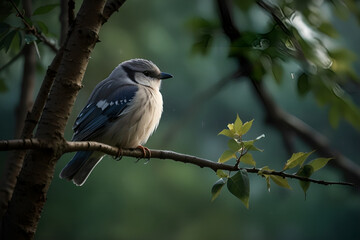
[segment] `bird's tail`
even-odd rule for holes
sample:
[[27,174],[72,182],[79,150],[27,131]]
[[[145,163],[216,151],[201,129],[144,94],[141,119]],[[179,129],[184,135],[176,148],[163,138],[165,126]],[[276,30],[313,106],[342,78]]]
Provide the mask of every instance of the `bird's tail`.
[[83,151],[78,151],[69,163],[64,167],[59,176],[63,179],[71,180],[78,186],[82,186],[85,182],[92,171],[95,167],[101,160],[104,155],[104,154],[99,152]]

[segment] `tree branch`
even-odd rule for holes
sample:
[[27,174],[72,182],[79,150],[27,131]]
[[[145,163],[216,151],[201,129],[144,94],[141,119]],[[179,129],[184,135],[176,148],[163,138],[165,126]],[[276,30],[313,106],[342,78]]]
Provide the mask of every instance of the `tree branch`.
[[[254,173],[258,174],[261,170],[261,174],[279,176],[285,178],[295,179],[308,182],[324,185],[342,185],[355,187],[354,183],[340,182],[335,182],[319,180],[298,176],[294,174],[290,174],[280,171],[264,171],[258,168],[240,168],[236,165],[230,165],[216,162],[206,159],[166,150],[155,150],[150,150],[152,159],[155,158],[165,160],[167,159],[185,163],[189,163],[204,168],[210,168],[215,172],[219,170],[236,171],[244,169],[249,173]],[[62,148],[62,153],[66,153],[80,151],[97,151],[116,157],[123,156],[134,157],[139,159],[144,157],[143,152],[139,149],[122,149],[98,142],[90,141],[84,141],[76,142],[64,141]],[[54,146],[52,146],[49,142],[34,138],[32,139],[24,139],[6,140],[0,141],[0,151],[5,151],[19,149],[28,149],[47,150],[52,151]]]
[[[35,47],[32,43],[27,45],[25,45],[21,52],[24,57],[22,79],[21,83],[21,87],[20,98],[16,108],[15,114],[16,118],[16,123],[14,131],[14,138],[22,138],[22,131],[24,128],[26,116],[31,109],[33,104],[33,97],[34,87],[36,75],[36,54]],[[18,173],[17,169],[20,169],[22,165],[22,161],[14,160],[14,156],[18,153],[12,152],[7,158],[5,168],[4,166],[2,180],[0,184],[0,217],[2,217],[5,212],[12,194],[13,189],[15,185]],[[23,0],[22,2],[26,17],[29,17],[32,11],[32,5],[30,0]]]
[[261,0],[257,0],[256,2],[258,6],[259,6],[272,16],[273,20],[290,39],[294,46],[296,51],[296,57],[305,62],[308,63],[304,53],[300,44],[294,35],[291,31],[285,24],[283,21],[284,17],[285,17],[281,10],[277,7],[273,6],[272,5]]
[[60,13],[59,17],[60,25],[60,37],[59,41],[61,43],[58,45],[63,46],[64,43],[66,39],[70,23],[69,20],[69,6],[67,6],[71,3],[67,0],[61,0],[60,3]]
[[109,19],[114,12],[118,11],[119,8],[124,4],[126,0],[108,0],[104,8],[103,13],[104,23]]
[[[263,86],[262,83],[251,77],[252,76],[251,71],[252,71],[251,64],[244,56],[239,55],[235,57],[238,61],[240,67],[249,69],[249,73],[247,76],[253,85],[256,92],[264,107],[267,114],[267,117],[272,124],[282,132],[289,131],[296,133],[304,142],[312,148],[317,150],[322,155],[326,157],[334,157],[332,164],[341,169],[347,179],[354,182],[359,185],[360,183],[360,167],[337,151],[333,150],[325,136],[318,132],[296,117],[282,110],[275,102]],[[225,33],[231,41],[236,41],[241,34],[237,29],[232,20],[229,6],[228,5],[229,0],[217,0],[222,25]],[[274,21],[278,21],[276,18]],[[266,10],[270,9],[265,8]]]
[[15,9],[17,13],[17,16],[21,18],[24,24],[28,31],[32,34],[39,40],[49,47],[52,51],[56,53],[58,50],[58,49],[55,44],[54,44],[47,39],[43,34],[39,33],[37,29],[33,26],[28,23],[24,16],[21,12],[17,7],[15,3],[11,0],[9,0]]

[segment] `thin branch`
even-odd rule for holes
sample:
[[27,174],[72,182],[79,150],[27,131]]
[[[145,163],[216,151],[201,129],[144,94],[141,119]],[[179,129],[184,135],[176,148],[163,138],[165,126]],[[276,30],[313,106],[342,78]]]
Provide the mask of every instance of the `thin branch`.
[[261,0],[257,0],[256,3],[268,13],[272,16],[273,19],[283,32],[289,37],[295,48],[296,52],[298,58],[307,63],[308,62],[303,50],[299,42],[291,31],[285,24],[283,21],[284,17],[285,17],[280,8],[277,7],[265,2]]
[[[278,106],[270,95],[263,86],[262,83],[252,78],[252,71],[251,64],[243,55],[238,55],[236,58],[240,67],[246,67],[249,71],[248,77],[253,85],[256,92],[264,107],[267,114],[267,117],[272,124],[282,132],[290,130],[290,131],[295,133],[308,145],[312,148],[317,150],[320,154],[326,157],[333,157],[332,165],[336,165],[340,169],[341,169],[347,179],[354,182],[359,185],[360,183],[360,166],[350,160],[340,153],[334,150],[330,145],[326,137],[296,117],[284,111]],[[224,31],[230,40],[231,41],[236,41],[241,34],[237,29],[234,24],[231,17],[230,9],[228,5],[229,1],[225,0],[217,0],[218,6],[220,13],[220,17]],[[279,20],[275,19],[273,20],[277,22]]]
[[74,22],[75,18],[75,1],[73,0],[69,0],[68,3],[68,23],[70,27]]
[[[218,170],[237,171],[241,169],[245,169],[249,173],[260,173],[267,175],[274,175],[286,178],[296,179],[298,180],[310,182],[323,185],[342,185],[355,187],[354,183],[342,182],[335,182],[312,179],[299,176],[292,174],[285,173],[281,171],[264,171],[258,168],[239,168],[237,164],[231,165],[216,162],[206,159],[193,156],[165,150],[155,150],[151,149],[151,158],[155,158],[164,160],[167,159],[185,163],[189,163],[204,168],[209,168],[216,172]],[[139,158],[143,158],[143,152],[139,149],[122,149],[98,142],[90,141],[74,142],[64,141],[63,146],[61,146],[63,153],[82,151],[98,151],[115,157],[124,156]],[[13,140],[4,140],[0,141],[0,151],[5,151],[19,149],[32,149],[53,150],[54,146],[45,141],[42,141],[38,139],[17,139]]]
[[66,39],[69,27],[69,15],[68,17],[69,12],[68,5],[69,5],[69,1],[67,0],[61,0],[60,3],[60,12],[59,17],[60,25],[60,38],[59,45],[62,47]]
[[38,32],[38,30],[34,26],[29,24],[23,14],[17,7],[15,3],[11,0],[9,0],[17,12],[17,16],[21,18],[22,20],[22,21],[29,32],[35,36],[39,40],[49,47],[52,51],[56,53],[58,50],[58,48],[49,40],[42,34]]
[[105,23],[111,16],[114,12],[117,12],[120,7],[124,4],[126,0],[108,0],[106,3],[106,4],[103,11],[103,23]]

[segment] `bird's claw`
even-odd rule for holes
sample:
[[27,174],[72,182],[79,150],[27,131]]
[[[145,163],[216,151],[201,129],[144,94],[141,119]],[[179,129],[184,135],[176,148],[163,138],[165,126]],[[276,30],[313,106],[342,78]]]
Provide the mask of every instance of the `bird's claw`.
[[147,158],[148,160],[149,161],[150,161],[151,155],[151,150],[150,152],[149,148],[139,145],[140,146],[135,147],[139,149],[143,152],[143,154],[142,158]]
[[114,158],[116,161],[120,161],[121,160],[123,156],[123,152],[121,148],[118,148],[118,152],[117,153],[114,157]]

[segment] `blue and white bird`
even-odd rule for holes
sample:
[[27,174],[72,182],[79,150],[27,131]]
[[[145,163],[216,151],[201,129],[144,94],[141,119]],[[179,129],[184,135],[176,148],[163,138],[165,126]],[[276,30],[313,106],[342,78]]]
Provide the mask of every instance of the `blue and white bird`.
[[[158,126],[163,110],[163,103],[162,96],[160,92],[161,80],[165,79],[172,78],[172,75],[160,71],[158,67],[149,60],[141,59],[133,59],[121,63],[112,72],[109,77],[97,84],[90,97],[85,107],[78,116],[73,127],[74,133],[72,141],[96,141],[122,148],[135,148],[146,143],[150,136]],[[100,152],[83,151],[79,151],[65,167],[60,174],[60,178],[71,180],[78,186],[83,185],[91,172],[101,160],[104,154]]]

